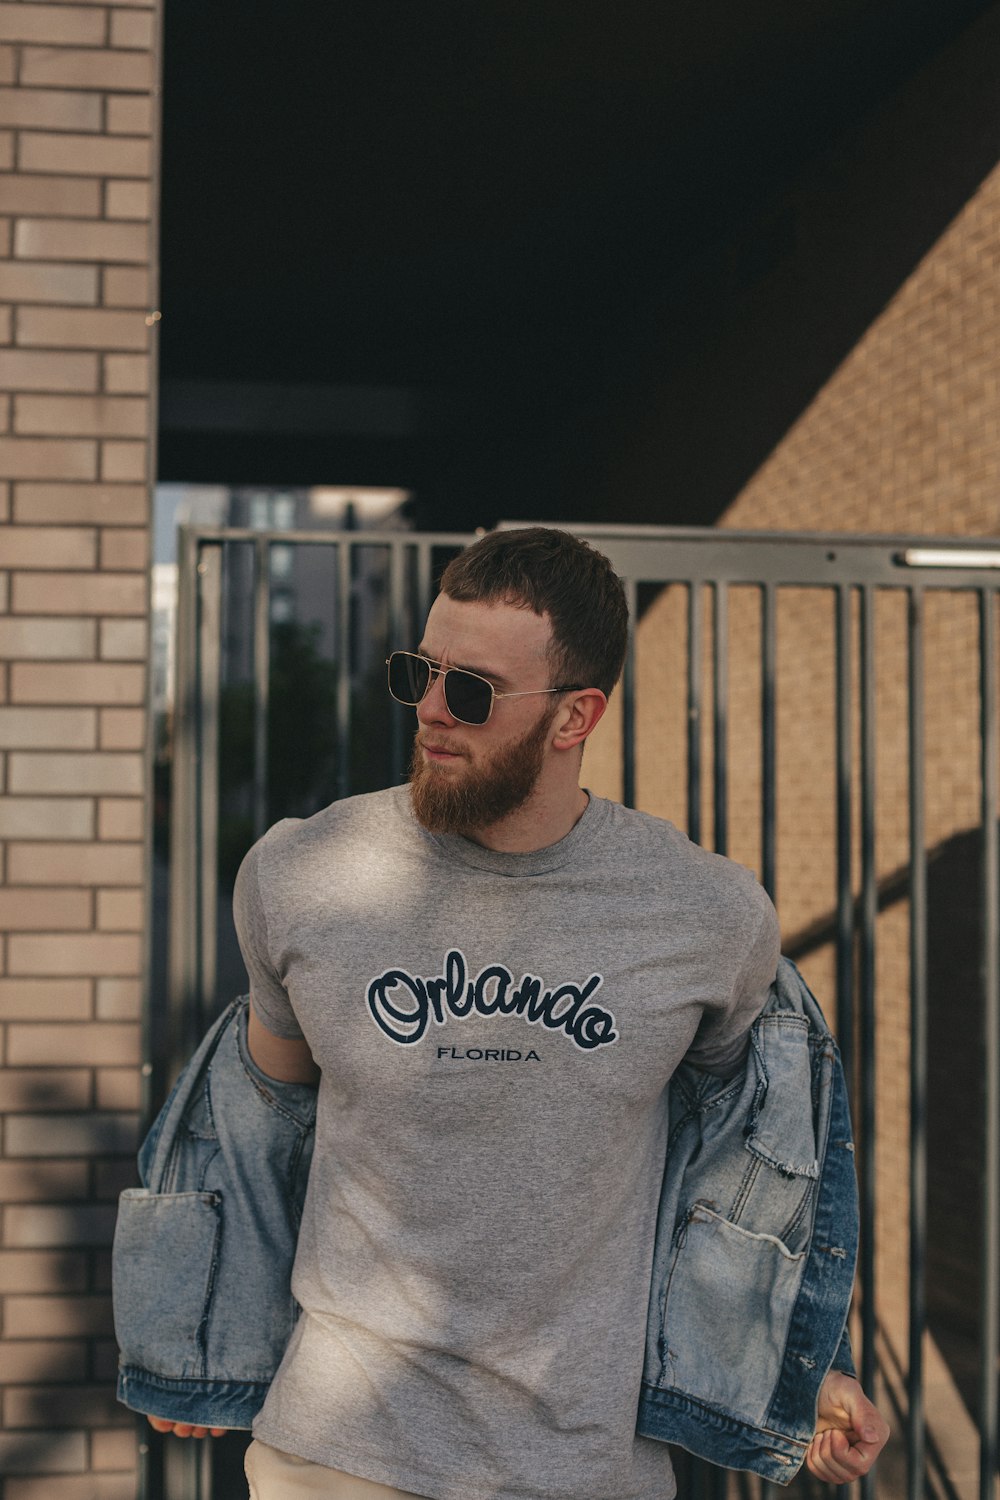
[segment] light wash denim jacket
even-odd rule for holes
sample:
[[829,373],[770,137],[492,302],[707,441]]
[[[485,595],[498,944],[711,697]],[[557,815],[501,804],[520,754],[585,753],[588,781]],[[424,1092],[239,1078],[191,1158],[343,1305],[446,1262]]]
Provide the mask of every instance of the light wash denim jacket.
[[114,1317],[120,1352],[117,1396],[127,1407],[174,1421],[230,1428],[249,1428],[285,1350],[299,1312],[289,1284],[314,1139],[316,1088],[271,1081],[252,1062],[247,1041],[248,999],[235,1000],[216,1021],[181,1074],[138,1154],[141,1188],[126,1189],[120,1196],[112,1259]]
[[[654,1257],[638,1432],[683,1446],[700,1457],[786,1484],[799,1468],[814,1430],[817,1390],[831,1366],[854,1373],[845,1333],[856,1259],[857,1201],[845,1084],[837,1050],[816,1003],[793,965],[783,958],[767,1004],[753,1027],[746,1068],[727,1082],[682,1065],[670,1086],[670,1131]],[[118,1399],[134,1410],[197,1425],[248,1428],[261,1405],[298,1315],[289,1282],[313,1141],[316,1090],[265,1078],[248,1055],[246,997],[227,1008],[187,1065],[143,1145],[139,1160],[142,1187],[122,1193],[113,1254],[114,1310],[120,1351]]]
[[812,994],[794,965],[782,957],[767,1004],[752,1028],[745,1070],[725,1082],[681,1064],[670,1085],[670,1131],[654,1255],[638,1432],[678,1444],[702,1458],[783,1484],[795,1476],[814,1433],[818,1390],[831,1367],[855,1374],[846,1329],[857,1253],[858,1205],[847,1091],[838,1050]]

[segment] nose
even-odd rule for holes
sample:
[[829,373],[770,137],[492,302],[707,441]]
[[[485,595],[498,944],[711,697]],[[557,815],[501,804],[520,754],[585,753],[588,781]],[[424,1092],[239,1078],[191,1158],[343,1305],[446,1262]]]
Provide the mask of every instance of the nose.
[[458,722],[448,710],[444,692],[444,676],[442,672],[434,671],[427,691],[416,707],[418,722],[422,725],[438,723],[453,725]]

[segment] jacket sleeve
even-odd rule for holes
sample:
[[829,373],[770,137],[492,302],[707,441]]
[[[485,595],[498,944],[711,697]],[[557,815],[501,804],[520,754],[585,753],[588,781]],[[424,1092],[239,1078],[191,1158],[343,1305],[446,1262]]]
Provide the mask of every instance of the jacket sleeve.
[[831,1369],[857,1378],[857,1373],[853,1357],[849,1332],[847,1327],[845,1326],[838,1349],[832,1364]]
[[[654,1254],[646,1355],[637,1429],[644,1436],[678,1444],[697,1456],[781,1484],[789,1484],[803,1461],[815,1431],[818,1394],[831,1367],[855,1375],[846,1326],[851,1301],[858,1241],[857,1187],[846,1082],[836,1044],[811,993],[792,964],[782,959],[769,1001],[754,1029],[744,1075],[718,1087],[709,1080],[686,1080],[681,1068],[671,1082],[671,1128]],[[715,1204],[739,1203],[739,1223],[723,1218]]]
[[249,1429],[291,1336],[298,1312],[290,1281],[313,1143],[316,1090],[307,1085],[279,1083],[265,1076],[250,1057],[246,1034],[247,1002],[241,998],[217,1021],[180,1077],[143,1150],[142,1186],[121,1193],[112,1257],[114,1321],[120,1349],[117,1399],[133,1410],[195,1425]]

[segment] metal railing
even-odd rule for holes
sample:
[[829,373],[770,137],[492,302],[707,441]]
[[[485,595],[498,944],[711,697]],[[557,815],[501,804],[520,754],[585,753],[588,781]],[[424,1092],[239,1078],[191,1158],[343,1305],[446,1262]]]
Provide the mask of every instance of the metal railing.
[[[728,854],[753,844],[761,879],[782,910],[783,814],[802,778],[784,743],[791,695],[812,658],[831,691],[819,725],[836,808],[830,836],[816,857],[831,862],[830,908],[786,938],[797,956],[832,952],[836,1028],[853,1094],[862,1212],[857,1329],[859,1372],[869,1391],[888,1380],[884,1340],[894,1346],[896,1421],[903,1433],[901,1491],[995,1500],[998,1474],[998,1364],[1000,1328],[1000,855],[998,848],[997,596],[1000,545],[891,537],[750,534],[654,528],[573,527],[606,552],[627,584],[633,625],[620,699],[617,759],[621,800],[634,805],[659,777],[653,709],[659,683],[683,693],[683,724],[666,777],[684,776],[686,832]],[[238,700],[253,726],[246,775],[235,791],[245,848],[276,816],[305,814],[333,798],[401,780],[407,757],[405,717],[380,708],[369,690],[389,648],[415,644],[444,559],[472,540],[464,535],[272,533],[194,528],[181,531],[172,775],[169,1017],[150,1019],[148,1044],[155,1099],[172,1068],[189,1052],[219,1002],[220,833],[224,823],[220,774],[230,750],[223,730]],[[934,1003],[928,965],[928,932],[935,899],[928,870],[955,847],[971,872],[978,938],[975,1010],[980,1036],[966,1038],[968,1066],[980,1096],[976,1150],[981,1151],[978,1249],[965,1257],[977,1270],[978,1374],[974,1397],[966,1377],[961,1399],[977,1432],[978,1483],[972,1486],[942,1454],[924,1398],[929,1296],[927,1250],[932,1223],[929,1201],[929,1016]],[[964,630],[970,608],[977,618],[974,722],[978,817],[957,822],[942,840],[938,799],[934,842],[928,845],[928,725],[939,740],[949,664],[928,658],[928,602],[949,599]],[[891,1005],[904,1008],[909,1047],[904,1109],[894,1104],[893,1129],[905,1129],[907,1214],[905,1233],[906,1329],[904,1347],[880,1314],[879,1132],[887,1130],[887,1104],[880,1097],[880,1031]],[[276,650],[282,624],[296,624],[318,660],[331,666],[320,699],[304,710],[323,716],[332,748],[328,779],[301,792],[299,807],[282,807],[275,765]],[[891,714],[905,719],[906,802],[903,859],[887,869],[879,843],[887,803],[879,784],[880,725]],[[891,905],[907,913],[906,993],[880,986],[880,927]],[[781,622],[789,600],[823,599],[831,624],[789,640]],[[684,606],[669,613],[687,638],[682,663],[658,611],[681,591]],[[737,817],[733,797],[749,776],[757,808],[751,839],[744,791]],[[277,547],[293,552],[278,588],[271,556]],[[906,628],[883,629],[883,614],[900,606]],[[718,1492],[725,1481],[697,1473],[697,1490]],[[313,571],[288,584],[311,548]],[[874,1474],[861,1484],[863,1496],[876,1493]],[[752,677],[756,704],[749,713],[746,686]],[[895,656],[888,666],[885,642],[891,632]]]

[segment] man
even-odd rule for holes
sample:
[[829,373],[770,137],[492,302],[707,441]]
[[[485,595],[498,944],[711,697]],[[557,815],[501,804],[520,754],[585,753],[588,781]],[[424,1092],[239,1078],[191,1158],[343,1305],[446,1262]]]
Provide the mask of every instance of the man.
[[[237,884],[234,912],[251,983],[250,1050],[260,1069],[279,1080],[320,1082],[315,1152],[292,1286],[304,1311],[259,1418],[246,1462],[253,1500],[316,1495],[362,1500],[410,1494],[440,1500],[667,1500],[675,1491],[668,1445],[635,1435],[656,1219],[666,1146],[666,1085],[681,1059],[722,1077],[736,1072],[776,971],[779,933],[770,900],[748,871],[691,844],[670,824],[591,796],[579,784],[582,751],[622,670],[628,629],[624,591],[604,556],[563,532],[534,528],[485,536],[448,566],[417,652],[390,657],[389,691],[415,708],[418,722],[409,786],[337,803],[309,820],[280,822],[246,856]],[[808,1464],[817,1478],[846,1483],[869,1469],[888,1431],[854,1379],[835,1371],[824,1382]]]

